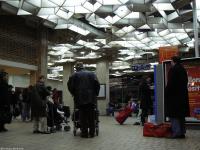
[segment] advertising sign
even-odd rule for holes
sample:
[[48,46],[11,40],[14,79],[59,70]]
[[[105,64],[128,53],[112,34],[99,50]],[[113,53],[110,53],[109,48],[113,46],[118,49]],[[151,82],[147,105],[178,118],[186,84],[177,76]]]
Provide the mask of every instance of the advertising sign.
[[177,56],[178,56],[179,53],[178,48],[177,46],[169,46],[165,47],[160,47],[159,50],[159,62],[161,63],[166,60],[170,60],[172,58],[170,57]]

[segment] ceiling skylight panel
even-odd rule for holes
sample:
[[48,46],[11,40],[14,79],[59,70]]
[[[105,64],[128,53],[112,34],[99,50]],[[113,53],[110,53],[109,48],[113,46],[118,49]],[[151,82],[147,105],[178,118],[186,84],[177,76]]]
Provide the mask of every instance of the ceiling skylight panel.
[[91,11],[90,11],[84,7],[83,6],[79,6],[73,7],[69,6],[67,7],[63,7],[66,9],[71,12],[76,13],[84,13],[82,14],[87,13],[91,13]]
[[56,15],[64,19],[68,20],[73,14],[73,13],[69,11],[67,12],[60,9],[56,12]]
[[21,9],[19,9],[17,13],[17,15],[30,15],[32,14],[28,12]]
[[181,40],[189,37],[188,36],[186,33],[185,33],[175,33],[177,39]]
[[132,32],[135,28],[134,27],[130,25],[130,26],[122,28],[123,31],[127,33]]
[[52,7],[56,7],[57,5],[48,0],[42,0],[41,5],[41,7],[48,7],[46,8]]
[[88,2],[86,2],[83,4],[83,8],[84,7],[88,10],[92,12],[94,12],[103,5],[97,2],[94,4],[94,5]]
[[160,32],[159,33],[160,36],[165,36],[171,32],[167,29],[165,30],[164,30]]
[[98,2],[104,5],[120,5],[122,3],[120,1],[116,0],[97,0]]
[[38,16],[49,15],[54,15],[54,8],[40,8],[39,13],[38,11]]
[[63,7],[67,7],[70,6],[68,7],[73,6],[80,6],[84,4],[84,3],[88,1],[86,0],[65,0],[64,5],[63,3]]
[[59,6],[62,6],[65,1],[66,0],[48,0]]
[[140,13],[138,12],[132,12],[130,13],[126,16],[123,18],[130,19],[139,19],[140,17]]
[[35,6],[40,7],[41,7],[42,2],[40,1],[42,0],[27,0],[25,1]]
[[158,10],[162,11],[165,10],[163,11],[168,10],[175,10],[171,3],[153,3],[153,6]]
[[90,33],[88,30],[86,30],[74,25],[72,25],[68,28],[71,30],[80,34],[84,35],[85,36]]
[[31,13],[35,13],[36,9],[39,9],[37,7],[30,4],[26,2],[24,2],[21,9],[22,9]]
[[10,5],[18,8],[19,6],[19,0],[14,0],[16,1],[6,1],[6,3]]
[[121,18],[119,16],[115,15],[114,17],[108,16],[105,18],[105,20],[112,24],[113,24],[120,20]]
[[124,6],[120,6],[116,11],[113,12],[121,18],[125,17],[126,16],[130,13],[132,12],[127,8],[127,7],[125,4]]

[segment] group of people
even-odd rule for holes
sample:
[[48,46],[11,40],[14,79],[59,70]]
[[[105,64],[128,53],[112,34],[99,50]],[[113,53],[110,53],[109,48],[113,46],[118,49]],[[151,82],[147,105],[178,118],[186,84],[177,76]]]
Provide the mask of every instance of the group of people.
[[[82,62],[78,62],[75,67],[77,71],[71,75],[69,79],[67,85],[68,85],[68,89],[74,98],[75,107],[79,109],[79,113],[81,129],[81,137],[86,138],[90,137],[94,137],[95,131],[95,115],[94,108],[97,107],[97,96],[100,89],[100,85],[96,75],[93,73],[85,70]],[[167,117],[170,117],[172,128],[172,134],[171,138],[185,138],[186,129],[185,128],[185,117],[189,115],[189,110],[188,93],[187,86],[188,82],[187,73],[183,66],[181,64],[181,60],[178,56],[173,56],[171,63],[171,68],[168,74],[168,80],[167,85],[165,90],[166,108],[165,107]],[[40,76],[36,84],[32,87],[28,89],[24,93],[24,103],[30,103],[31,109],[32,119],[34,123],[34,128],[33,133],[41,133],[48,134],[47,127],[47,120],[46,111],[47,97],[51,96],[51,91],[46,88],[45,83],[45,76]],[[138,96],[139,104],[141,111],[141,122],[142,126],[146,122],[148,114],[152,113],[153,103],[151,97],[151,93],[149,84],[151,79],[150,77],[146,77],[142,79],[139,85],[139,92]],[[4,125],[10,121],[8,120],[3,120],[2,115],[6,112],[10,112],[10,100],[11,94],[9,94],[8,75],[6,72],[0,72],[0,95],[1,99],[0,104],[0,132],[7,131]],[[23,120],[26,117],[30,117],[24,112]],[[29,108],[28,104],[24,104],[27,111]],[[27,95],[29,95],[30,101],[26,99],[28,99]],[[39,123],[41,124],[41,128],[39,128]]]
[[[21,89],[16,89],[15,93],[14,91],[13,93],[13,86],[8,84],[8,72],[7,74],[4,70],[0,70],[0,98],[1,96],[0,105],[0,132],[4,132],[8,131],[5,127],[6,122],[7,123],[11,123],[12,119],[14,119],[20,115],[21,115],[22,122],[23,121],[33,121],[34,123],[34,129],[33,133],[50,133],[47,129],[47,103],[52,97],[52,102],[56,105],[60,104],[59,103],[59,98],[57,94],[57,90],[55,88],[52,93],[51,87],[49,90],[45,85],[44,83],[45,79],[44,76],[40,76],[35,86],[30,86],[22,91]],[[40,130],[39,127],[39,122],[41,123],[40,126]]]

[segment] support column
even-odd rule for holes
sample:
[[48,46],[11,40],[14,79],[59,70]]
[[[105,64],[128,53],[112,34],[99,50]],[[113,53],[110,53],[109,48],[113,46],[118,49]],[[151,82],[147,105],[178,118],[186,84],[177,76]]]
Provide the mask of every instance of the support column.
[[37,72],[35,71],[30,71],[30,85],[35,85],[35,84],[37,80]]
[[194,41],[195,53],[195,57],[199,57],[199,44],[198,33],[199,29],[197,28],[199,28],[198,24],[197,15],[197,0],[194,0],[193,3],[193,19],[194,33]]
[[100,112],[100,115],[106,115],[106,109],[108,105],[110,98],[110,94],[109,79],[109,65],[108,61],[104,60],[105,61],[101,61],[97,62],[96,74],[100,84],[106,84],[106,97],[107,98],[98,100],[98,108]]
[[47,75],[47,57],[48,41],[48,33],[46,29],[41,29],[39,30],[40,36],[39,34],[40,44],[39,49],[38,64],[38,70],[37,77],[41,75],[44,75],[46,79]]
[[63,101],[64,105],[68,105],[70,107],[71,113],[74,107],[74,103],[73,98],[68,89],[67,84],[69,78],[73,72],[73,65],[72,63],[68,63],[64,65],[63,66]]

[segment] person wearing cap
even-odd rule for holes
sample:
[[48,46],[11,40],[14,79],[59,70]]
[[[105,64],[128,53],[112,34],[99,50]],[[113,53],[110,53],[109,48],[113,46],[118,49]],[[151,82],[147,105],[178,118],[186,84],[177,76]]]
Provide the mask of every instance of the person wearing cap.
[[[74,97],[75,107],[79,109],[80,111],[80,117],[81,133],[81,137],[86,138],[89,136],[92,137],[94,137],[95,129],[95,106],[97,102],[96,98],[98,94],[100,89],[100,85],[97,78],[95,74],[91,72],[85,70],[82,62],[78,62],[75,67],[76,68],[76,72],[70,76],[70,77],[67,84],[68,84],[68,89],[73,96]],[[89,134],[88,131],[88,127],[89,129]]]
[[181,60],[180,57],[176,56],[175,56],[170,59],[172,59],[171,63],[171,67],[168,73],[168,78],[167,85],[165,91],[165,104],[166,116],[170,118],[172,129],[172,136],[169,138],[185,138],[186,129],[185,128],[185,117],[188,116],[189,116],[189,105],[188,90],[187,85],[188,87],[188,78],[187,73],[185,69],[181,64]]
[[9,91],[8,78],[8,74],[2,70],[0,70],[0,132],[4,132],[9,131],[5,128],[5,124],[8,123],[10,123],[12,118],[11,116],[8,118],[3,115],[7,114],[11,114],[10,111],[11,111],[10,108],[10,100]]

